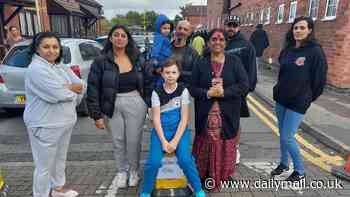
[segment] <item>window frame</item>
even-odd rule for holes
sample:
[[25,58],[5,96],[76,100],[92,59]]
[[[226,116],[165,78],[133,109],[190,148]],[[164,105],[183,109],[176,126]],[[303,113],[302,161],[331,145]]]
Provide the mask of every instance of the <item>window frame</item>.
[[265,12],[266,14],[264,18],[265,20],[264,24],[266,25],[270,24],[271,20],[271,7],[267,7]]
[[29,10],[24,9],[24,10],[19,13],[19,17],[20,29],[21,35],[29,37],[33,36],[39,32],[40,32],[40,28],[38,25],[38,18],[36,12]]
[[332,20],[336,19],[337,15],[339,0],[336,0],[335,11],[335,15],[333,16],[327,16],[328,12],[328,9],[330,0],[327,0],[326,6],[325,13],[323,20]]
[[264,12],[265,14],[264,8],[262,8],[259,14],[260,14],[259,19],[259,24],[264,24]]
[[[278,7],[277,13],[277,17],[276,24],[282,24],[284,20],[284,14],[285,8],[285,4],[280,4]],[[281,15],[281,20],[279,19],[279,15]]]
[[[288,23],[292,23],[296,17],[297,15],[297,10],[298,6],[297,8],[298,4],[297,1],[291,1],[290,4],[289,15],[288,19]],[[292,5],[295,6],[295,9],[294,8],[292,11],[292,6]],[[294,11],[293,15],[292,14],[292,12],[293,11],[295,10],[295,13]],[[293,16],[293,17],[294,18],[290,17]]]
[[[310,0],[309,7],[309,18],[310,16],[313,20],[317,20],[319,14],[320,0]],[[311,16],[312,6],[312,2],[314,1],[318,1],[317,8],[316,16],[314,17],[315,16]]]

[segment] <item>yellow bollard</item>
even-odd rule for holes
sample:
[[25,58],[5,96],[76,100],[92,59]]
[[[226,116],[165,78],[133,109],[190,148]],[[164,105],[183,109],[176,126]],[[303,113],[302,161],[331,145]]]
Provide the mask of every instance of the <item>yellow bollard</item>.
[[188,182],[182,170],[177,163],[177,159],[175,153],[169,153],[171,154],[166,153],[162,161],[162,165],[158,172],[154,190],[152,196],[158,196],[156,197],[167,196],[190,196],[192,192],[188,187]]

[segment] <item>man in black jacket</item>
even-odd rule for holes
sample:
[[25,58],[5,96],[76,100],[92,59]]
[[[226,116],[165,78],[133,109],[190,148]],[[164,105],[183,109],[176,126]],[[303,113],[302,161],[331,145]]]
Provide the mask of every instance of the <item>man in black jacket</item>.
[[269,41],[267,33],[263,28],[263,26],[262,24],[258,24],[256,27],[256,29],[252,34],[250,38],[250,42],[252,43],[255,48],[256,52],[257,70],[259,73],[259,64],[263,55],[264,50],[269,46]]
[[[247,73],[249,81],[249,93],[255,90],[257,80],[256,59],[256,55],[255,50],[253,46],[250,42],[246,40],[240,32],[240,20],[238,16],[228,16],[225,22],[226,40],[227,38],[225,53],[230,54],[237,55],[240,59]],[[249,111],[246,100],[246,96],[242,99],[240,115],[242,117],[250,117]],[[237,148],[237,156],[236,163],[238,164],[240,160],[240,154]],[[237,143],[239,143],[240,130],[237,135],[238,137]]]
[[184,83],[186,87],[188,87],[191,81],[192,69],[195,64],[195,63],[200,57],[195,49],[194,49],[188,44],[188,40],[191,35],[193,30],[192,26],[189,21],[185,20],[182,20],[177,24],[173,42],[172,43],[172,57],[176,59],[180,64],[182,68],[181,76],[180,77],[179,81]]

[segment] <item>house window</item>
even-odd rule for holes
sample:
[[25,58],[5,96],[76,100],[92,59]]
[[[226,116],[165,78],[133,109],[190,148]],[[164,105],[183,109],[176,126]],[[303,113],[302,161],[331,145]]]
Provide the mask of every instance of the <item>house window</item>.
[[266,9],[265,16],[265,23],[263,24],[270,24],[271,12],[271,7],[269,7]]
[[284,10],[285,6],[286,5],[282,4],[280,5],[279,5],[277,13],[277,22],[275,23],[279,24],[283,23],[284,15]]
[[22,35],[27,36],[32,36],[39,32],[38,18],[37,17],[35,12],[26,11],[19,13],[20,21],[21,31]]
[[339,0],[327,0],[327,5],[325,18],[328,19],[332,19],[336,18],[337,7],[338,1]]
[[311,0],[310,2],[309,15],[311,18],[315,20],[316,19],[317,19],[319,7],[319,2],[320,4],[319,0]]
[[296,17],[297,7],[297,1],[293,1],[292,3],[291,1],[290,8],[289,18],[288,22],[291,23],[293,22]]
[[81,29],[83,25],[81,22],[81,18],[78,16],[73,16],[73,37],[77,38],[81,37],[82,33]]
[[250,14],[251,13],[247,12],[245,21],[245,25],[249,25],[250,18]]
[[260,15],[259,24],[263,24],[264,22],[264,9],[262,9],[260,13]]
[[250,20],[249,25],[252,25],[254,22],[254,13],[252,12],[250,16]]
[[68,16],[62,15],[51,15],[50,17],[51,27],[52,31],[57,33],[61,35],[62,36],[68,36]]

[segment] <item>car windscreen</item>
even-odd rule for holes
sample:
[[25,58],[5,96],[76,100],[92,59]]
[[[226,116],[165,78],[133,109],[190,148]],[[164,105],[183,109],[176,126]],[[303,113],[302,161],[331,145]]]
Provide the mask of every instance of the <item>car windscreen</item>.
[[[28,67],[31,62],[30,46],[28,45],[24,46],[18,46],[13,48],[6,57],[3,62],[4,65],[15,67],[20,67],[24,68]],[[69,64],[71,61],[71,56],[70,49],[67,47],[63,46],[62,51],[62,60],[64,64]]]
[[79,47],[82,58],[84,61],[88,61],[93,60],[101,54],[102,46],[96,43],[84,42],[86,43],[83,43],[79,44]]

